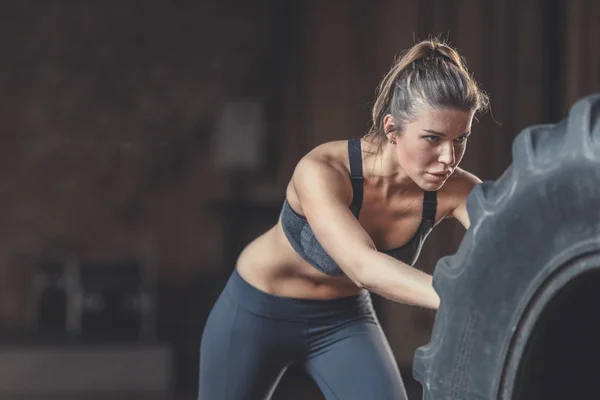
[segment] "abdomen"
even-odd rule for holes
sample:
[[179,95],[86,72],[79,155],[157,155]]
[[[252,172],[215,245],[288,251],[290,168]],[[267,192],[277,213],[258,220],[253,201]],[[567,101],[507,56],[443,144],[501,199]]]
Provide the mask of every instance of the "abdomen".
[[247,282],[258,289],[274,295],[297,298],[330,299],[344,297],[358,294],[362,291],[346,276],[336,277],[329,276],[319,271],[298,255],[289,243],[279,223],[249,244],[242,252],[238,258],[237,267],[239,273]]

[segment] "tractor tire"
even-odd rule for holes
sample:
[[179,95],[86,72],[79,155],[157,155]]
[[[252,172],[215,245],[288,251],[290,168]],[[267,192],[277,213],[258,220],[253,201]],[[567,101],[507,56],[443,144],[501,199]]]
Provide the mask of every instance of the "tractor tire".
[[[515,138],[512,148],[512,163],[497,181],[487,181],[477,185],[468,197],[467,208],[471,224],[455,254],[441,258],[435,266],[433,286],[442,300],[437,312],[430,342],[416,351],[413,366],[414,377],[422,384],[424,400],[502,400],[549,398],[578,399],[589,398],[590,393],[583,397],[565,393],[569,389],[556,382],[546,381],[547,389],[524,388],[523,376],[535,365],[527,356],[539,335],[531,335],[550,303],[582,274],[600,271],[600,94],[583,97],[573,105],[567,118],[556,124],[538,125],[527,128]],[[588,305],[587,316],[590,320],[597,319],[597,303]],[[597,322],[593,333],[600,342]],[[600,399],[600,389],[595,388],[595,395]],[[584,390],[598,386],[589,383]]]

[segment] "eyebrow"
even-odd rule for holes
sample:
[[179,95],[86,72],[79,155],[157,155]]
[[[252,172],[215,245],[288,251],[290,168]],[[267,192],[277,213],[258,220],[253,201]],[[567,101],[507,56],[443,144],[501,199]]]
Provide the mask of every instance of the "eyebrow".
[[[428,133],[434,134],[445,137],[448,136],[444,133],[433,130],[425,129],[422,130]],[[469,135],[470,133],[470,131],[468,131],[459,136]]]

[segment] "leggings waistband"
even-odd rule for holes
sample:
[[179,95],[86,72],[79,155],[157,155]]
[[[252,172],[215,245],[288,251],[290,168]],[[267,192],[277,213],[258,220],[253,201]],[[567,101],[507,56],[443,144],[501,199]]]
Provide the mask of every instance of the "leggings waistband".
[[302,321],[320,318],[346,317],[350,314],[361,315],[373,313],[373,309],[370,295],[368,291],[364,290],[359,294],[335,299],[304,299],[279,296],[267,293],[256,288],[243,279],[235,268],[226,285],[225,290],[228,295],[242,307],[254,313],[273,318]]

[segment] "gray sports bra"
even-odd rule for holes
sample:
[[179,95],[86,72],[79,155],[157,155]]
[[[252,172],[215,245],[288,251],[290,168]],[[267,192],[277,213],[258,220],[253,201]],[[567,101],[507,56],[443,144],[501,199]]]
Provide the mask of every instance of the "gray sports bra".
[[[318,270],[332,276],[339,276],[344,275],[343,271],[327,253],[319,243],[305,217],[293,210],[286,199],[283,205],[281,216],[281,223],[284,231],[291,245],[298,254]],[[404,245],[397,248],[380,251],[412,266],[416,261],[422,248],[423,243],[435,224],[435,218],[437,203],[437,192],[431,192],[425,191],[423,203],[422,220],[414,236]],[[363,190],[362,156],[360,139],[353,139],[348,141],[348,146],[351,180],[353,191],[353,198],[350,208],[357,219],[362,205]]]

